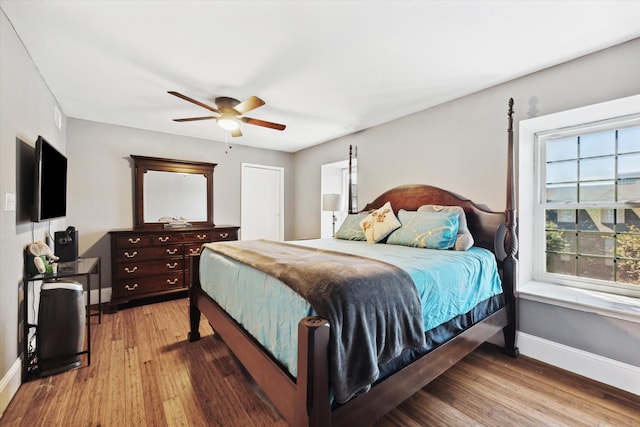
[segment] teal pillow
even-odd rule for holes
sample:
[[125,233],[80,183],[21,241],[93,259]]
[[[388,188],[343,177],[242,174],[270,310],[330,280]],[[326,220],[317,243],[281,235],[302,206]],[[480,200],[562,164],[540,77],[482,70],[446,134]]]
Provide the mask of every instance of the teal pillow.
[[364,212],[360,213],[354,214],[349,214],[335,234],[334,237],[338,239],[349,240],[355,240],[362,241],[366,240],[365,234],[361,226],[360,227],[360,223],[368,214],[368,212]]
[[443,212],[422,212],[399,210],[398,217],[402,226],[391,234],[388,238],[386,243],[391,244],[422,248],[437,249],[450,249],[454,247],[459,227],[458,214],[454,212],[449,213]]

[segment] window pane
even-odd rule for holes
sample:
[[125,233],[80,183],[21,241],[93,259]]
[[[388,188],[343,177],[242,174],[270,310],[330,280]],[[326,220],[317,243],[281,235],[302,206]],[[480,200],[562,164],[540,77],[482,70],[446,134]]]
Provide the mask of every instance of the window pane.
[[635,177],[640,177],[640,153],[638,154],[632,154],[620,155],[618,158],[618,178]]
[[608,156],[606,157],[602,157],[584,160],[580,160],[580,180],[596,180],[613,179],[615,176],[615,156]]
[[587,232],[578,234],[578,250],[579,254],[608,256],[613,257],[614,243],[613,234],[592,233]]
[[640,178],[636,179],[630,179],[618,180],[618,201],[622,202],[635,200],[636,201],[640,200]]
[[617,261],[617,281],[619,282],[631,284],[638,285],[640,286],[640,262],[636,261],[627,260]]
[[546,190],[546,202],[577,202],[577,183],[566,183],[564,184],[551,184],[547,185]]
[[618,209],[616,213],[617,217],[616,222],[616,231],[621,232],[627,232],[640,233],[640,208],[634,208],[630,209]]
[[[540,159],[538,165],[542,166],[545,204],[544,217],[538,219],[544,220],[546,272],[571,276],[578,282],[591,279],[637,285],[640,291],[640,207],[630,202],[640,202],[640,126],[635,121],[634,126],[607,130],[545,141],[544,158]],[[618,292],[617,288],[612,288],[612,292]],[[556,209],[565,206],[572,207]]]
[[575,276],[576,260],[575,256],[571,255],[548,253],[546,258],[547,262],[546,269],[547,272],[552,273],[568,275]]
[[614,209],[582,209],[578,211],[578,229],[582,231],[601,231],[613,232],[614,222]]
[[625,128],[618,130],[618,152],[621,153],[640,152],[640,126],[635,126],[633,127]]
[[551,140],[547,140],[546,145],[546,161],[553,161],[573,159],[577,159],[577,144],[578,140],[577,137],[569,137],[571,138],[566,138]]
[[581,158],[611,154],[615,154],[615,131],[613,130],[607,131],[583,135],[580,138],[580,142],[579,149]]
[[603,258],[584,256],[578,256],[578,276],[604,280],[613,281],[614,264],[612,259],[608,258]]
[[640,260],[640,234],[617,234],[617,251],[616,255],[621,258],[629,258],[637,260]]
[[545,211],[546,221],[546,229],[549,230],[575,230],[576,226],[576,222],[575,215],[576,211],[573,209],[548,209]]
[[613,202],[615,195],[614,181],[601,181],[599,182],[594,182],[580,183],[580,191],[579,202]]
[[565,232],[553,230],[548,230],[550,231],[546,231],[546,250],[549,252],[554,252],[571,253],[575,255],[577,246],[575,241],[577,241],[575,232]]
[[547,164],[546,173],[546,183],[572,182],[577,181],[578,173],[578,161],[561,161],[563,162],[549,163]]

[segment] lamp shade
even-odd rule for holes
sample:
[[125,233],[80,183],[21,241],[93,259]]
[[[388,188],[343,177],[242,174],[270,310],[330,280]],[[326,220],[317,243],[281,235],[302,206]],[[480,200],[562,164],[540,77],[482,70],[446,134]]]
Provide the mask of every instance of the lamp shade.
[[228,131],[233,131],[239,129],[240,125],[238,121],[234,118],[225,116],[224,115],[222,116],[216,120],[219,126],[224,129]]
[[342,194],[323,194],[323,211],[340,211],[342,208]]

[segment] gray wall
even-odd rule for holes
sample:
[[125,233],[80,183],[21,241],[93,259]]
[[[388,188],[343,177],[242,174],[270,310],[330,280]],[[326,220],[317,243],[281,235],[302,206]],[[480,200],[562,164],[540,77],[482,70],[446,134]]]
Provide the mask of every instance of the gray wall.
[[[426,183],[448,189],[498,211],[505,210],[507,138],[507,102],[510,97],[515,99],[514,141],[518,141],[518,124],[520,120],[634,95],[640,93],[640,38],[627,43],[574,60],[391,122],[295,153],[296,198],[295,235],[300,239],[319,235],[319,223],[315,220],[319,211],[320,165],[347,158],[349,144],[358,145],[358,203],[360,208],[386,190],[401,184]],[[640,367],[638,355],[640,336],[629,332],[638,329],[638,323],[605,317],[532,301],[521,301],[519,317],[520,331]],[[589,333],[575,334],[575,327],[580,327]]]
[[[32,224],[28,218],[22,222],[15,213],[20,211],[5,211],[5,193],[16,194],[18,206],[31,195],[32,188],[20,188],[25,185],[19,178],[20,170],[17,166],[19,159],[26,160],[26,165],[32,167],[33,157],[33,147],[38,135],[42,135],[59,150],[64,153],[66,149],[66,142],[64,118],[62,130],[58,130],[54,123],[54,108],[58,107],[55,99],[37,70],[4,14],[0,11],[0,191],[2,205],[0,223],[0,384],[16,361],[18,356],[18,311],[20,290],[22,286],[23,257],[22,250],[26,244],[35,240],[45,241],[48,223]],[[52,221],[52,227],[64,228],[64,221]],[[29,152],[31,159],[26,157],[24,151]],[[2,398],[0,394],[0,411],[2,408]]]
[[285,168],[285,239],[293,239],[293,200],[289,195],[293,193],[293,154],[234,145],[225,155],[225,143],[167,134],[70,118],[68,122],[67,147],[69,162],[69,175],[67,223],[76,227],[79,233],[79,254],[86,256],[101,256],[103,265],[103,289],[111,284],[109,241],[108,231],[112,229],[133,227],[133,186],[131,154],[148,156],[208,162],[217,164],[214,170],[214,223],[240,225],[240,183],[242,162],[260,164]]

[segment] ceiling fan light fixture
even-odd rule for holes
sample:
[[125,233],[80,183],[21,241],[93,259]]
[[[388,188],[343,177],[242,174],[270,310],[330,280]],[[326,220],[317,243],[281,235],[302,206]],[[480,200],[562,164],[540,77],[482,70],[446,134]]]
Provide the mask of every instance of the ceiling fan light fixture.
[[221,117],[217,119],[217,122],[220,127],[228,131],[233,131],[239,129],[240,125],[240,124],[237,119],[231,117],[225,116],[221,116]]

